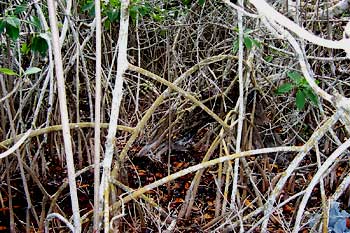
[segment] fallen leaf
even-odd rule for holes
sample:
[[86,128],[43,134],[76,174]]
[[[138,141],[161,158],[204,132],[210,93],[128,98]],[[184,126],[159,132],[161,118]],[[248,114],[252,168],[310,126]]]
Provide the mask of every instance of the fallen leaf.
[[254,209],[254,207],[250,200],[249,199],[245,199],[244,202],[245,206],[249,207],[250,209]]
[[144,170],[138,170],[138,175],[141,176],[146,176],[146,171]]
[[288,213],[290,213],[294,211],[294,207],[293,207],[288,204],[287,204],[283,206],[283,210]]
[[184,201],[184,199],[182,198],[175,198],[174,204],[175,203],[183,203]]
[[207,213],[206,214],[205,213],[203,217],[205,218],[203,219],[212,219],[213,217],[213,216]]
[[209,201],[207,202],[208,206],[213,206],[214,205],[213,201]]
[[183,166],[185,163],[183,162],[174,162],[174,166],[175,168],[179,168]]

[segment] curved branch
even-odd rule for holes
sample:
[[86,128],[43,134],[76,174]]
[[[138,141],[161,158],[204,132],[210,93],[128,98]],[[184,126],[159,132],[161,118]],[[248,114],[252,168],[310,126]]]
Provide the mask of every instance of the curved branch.
[[218,122],[226,129],[230,128],[229,127],[228,124],[223,121],[219,116],[212,111],[210,109],[188,92],[179,87],[173,83],[168,81],[161,77],[149,71],[139,67],[129,64],[128,66],[129,70],[137,72],[142,74],[159,82],[163,84],[176,91],[200,107]]
[[251,3],[256,7],[258,11],[261,15],[266,17],[270,20],[286,28],[299,36],[299,37],[317,45],[322,46],[328,48],[338,49],[342,49],[348,53],[346,54],[350,54],[350,46],[349,48],[350,39],[344,39],[337,41],[330,40],[321,38],[311,33],[298,25],[277,11],[272,7],[264,0],[250,0],[250,4]]
[[[51,132],[60,131],[62,130],[62,125],[54,125],[52,126],[35,130],[31,131],[28,137],[29,138],[30,138],[42,135],[42,134],[46,134]],[[69,126],[70,129],[91,128],[95,127],[95,122],[81,122],[79,123],[70,123]],[[17,140],[20,140],[26,134],[20,134],[13,138],[8,139],[1,142],[0,143],[0,148],[8,149],[7,148],[7,146]],[[132,127],[123,126],[118,124],[117,129],[120,130],[125,131],[133,134],[134,130]],[[101,123],[101,128],[105,128],[106,129],[109,127],[109,123]]]
[[11,154],[21,146],[30,135],[32,131],[31,129],[29,130],[25,133],[23,135],[15,144],[15,145],[10,148],[6,151],[0,154],[0,159],[4,158]]

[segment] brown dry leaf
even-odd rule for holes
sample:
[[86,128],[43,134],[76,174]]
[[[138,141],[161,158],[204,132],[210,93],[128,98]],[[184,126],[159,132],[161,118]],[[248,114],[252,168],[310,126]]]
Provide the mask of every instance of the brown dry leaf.
[[79,184],[78,187],[81,188],[85,188],[91,186],[88,184]]
[[183,162],[174,162],[174,167],[177,168],[181,167],[183,164]]
[[138,170],[138,175],[141,176],[146,176],[146,171],[144,170]]
[[307,177],[308,181],[311,181],[313,179],[313,175],[310,173],[308,173]]
[[184,201],[184,199],[182,198],[176,198],[174,202],[175,203],[183,203]]
[[338,177],[342,176],[343,172],[344,172],[344,168],[342,167],[338,167],[336,172],[336,176]]
[[283,206],[283,210],[287,213],[292,213],[294,211],[294,207],[293,207],[288,204],[287,204]]
[[183,162],[174,162],[174,167],[176,168],[180,168],[186,166],[188,166],[189,163]]
[[250,209],[254,209],[254,206],[249,199],[245,199],[244,202],[245,206],[249,207]]
[[276,129],[275,127],[275,132],[278,133],[279,133],[283,132],[283,128],[281,127],[277,127]]
[[208,213],[207,213],[203,215],[204,219],[211,219],[214,217]]

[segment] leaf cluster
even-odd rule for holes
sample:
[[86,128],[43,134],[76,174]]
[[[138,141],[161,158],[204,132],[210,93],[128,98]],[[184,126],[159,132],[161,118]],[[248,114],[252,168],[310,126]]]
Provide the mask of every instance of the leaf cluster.
[[30,37],[30,43],[22,43],[20,52],[24,55],[26,55],[31,51],[36,52],[44,56],[46,55],[48,48],[48,44],[46,38],[45,40],[46,35],[39,33],[42,31],[42,27],[40,21],[38,17],[34,15],[30,15],[28,20],[21,20],[20,15],[28,9],[28,3],[23,3],[17,6],[13,9],[9,8],[3,17],[0,17],[0,34],[5,33],[5,35],[9,37],[12,41],[17,41],[20,37],[21,23],[25,23],[33,26],[37,32],[33,33]]
[[[165,20],[167,16],[177,16],[179,12],[178,11],[178,7],[174,7],[170,9],[165,9],[160,6],[152,6],[151,1],[137,0],[131,0],[129,7],[129,14],[132,22],[135,23],[138,17],[148,17],[157,22],[161,22]],[[120,10],[121,4],[120,0],[111,0],[107,2],[101,2],[102,17],[108,17],[104,24],[105,28],[110,28],[111,24],[114,23],[119,22],[120,16]],[[95,17],[95,7],[94,0],[83,0],[81,3],[81,12],[87,13],[89,17]],[[192,4],[193,0],[182,0],[182,5],[188,6]],[[197,0],[198,4],[202,7],[204,5],[206,0]]]
[[[111,0],[107,2],[101,2],[101,11],[102,17],[107,17],[107,20],[106,20],[104,25],[106,28],[110,28],[111,24],[117,22],[119,22],[120,14],[121,4],[120,0]],[[150,15],[152,11],[152,8],[149,3],[139,0],[132,0],[130,5],[129,8],[129,12],[132,22],[136,22],[137,17],[139,16],[143,17],[144,16]],[[95,7],[94,0],[86,0],[81,2],[81,12],[83,13],[87,13],[89,17],[94,17],[95,15]]]
[[[315,105],[316,107],[318,104],[318,98],[316,94],[313,91],[306,80],[300,73],[292,71],[293,72],[287,72],[287,75],[292,82],[288,82],[283,84],[276,89],[276,94],[281,95],[281,94],[285,94],[294,91],[292,90],[296,90],[296,98],[295,103],[298,110],[302,110],[305,106],[306,102],[308,101]],[[315,82],[318,84],[318,81]]]
[[6,75],[13,76],[15,76],[20,77],[29,75],[33,74],[38,73],[42,70],[41,69],[36,67],[30,67],[22,74],[24,75],[21,75],[12,70],[12,69],[0,67],[0,73],[2,73]]
[[[259,48],[261,48],[262,47],[260,42],[252,37],[251,33],[252,31],[248,29],[244,32],[243,37],[243,41],[245,48],[250,49],[252,49],[254,45],[255,46]],[[234,55],[235,54],[238,52],[239,46],[239,40],[234,40],[233,45],[232,51]],[[232,29],[238,33],[238,28],[237,28]]]

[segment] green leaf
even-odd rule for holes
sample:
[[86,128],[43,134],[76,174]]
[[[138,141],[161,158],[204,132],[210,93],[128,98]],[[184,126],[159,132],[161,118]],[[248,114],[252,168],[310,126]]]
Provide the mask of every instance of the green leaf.
[[85,12],[86,11],[90,11],[93,7],[94,9],[94,1],[88,1],[82,6],[81,11]]
[[157,22],[161,22],[164,18],[164,16],[160,14],[152,13],[151,16],[153,20]]
[[95,15],[95,5],[93,0],[89,0],[82,6],[81,11],[84,12],[88,12],[88,14],[90,17],[94,17]]
[[36,16],[31,16],[30,19],[30,21],[29,21],[36,29],[41,30],[42,26],[41,25],[40,19]]
[[110,21],[111,22],[115,22],[119,21],[120,11],[116,9],[109,9],[111,10],[107,10],[106,15],[107,13],[107,16]]
[[5,19],[6,23],[12,26],[12,27],[19,28],[20,26],[20,21],[17,17],[11,16],[10,17],[6,17]]
[[205,2],[205,0],[198,0],[199,5],[203,6]]
[[16,6],[15,11],[14,9],[14,14],[17,15],[26,11],[28,7],[26,3],[23,3],[23,4]]
[[48,49],[48,45],[46,40],[41,36],[40,35],[38,36],[34,36],[31,41],[31,46],[30,46],[32,51],[34,52],[38,52],[39,53],[43,56],[45,56]]
[[139,10],[139,14],[142,16],[149,15],[152,9],[152,8],[148,3],[144,3],[146,4],[140,6]]
[[298,85],[302,83],[302,81],[304,78],[301,74],[297,72],[291,71],[292,72],[287,72],[287,76],[291,79],[297,84],[298,84]]
[[298,90],[296,94],[296,108],[297,106],[298,110],[302,110],[304,108],[305,104],[306,101],[304,92],[302,90]]
[[41,69],[36,67],[31,67],[27,69],[24,73],[24,75],[28,75],[37,73],[41,71]]
[[264,61],[271,62],[273,60],[273,56],[269,55],[264,58],[266,60]]
[[311,88],[306,88],[304,89],[303,90],[303,91],[307,99],[316,106],[318,105],[318,98],[316,94],[315,96],[315,94]]
[[236,39],[233,43],[232,51],[234,55],[235,54],[238,52],[239,46],[239,41],[237,40]]
[[0,73],[1,73],[12,76],[19,76],[16,72],[11,69],[7,68],[0,68]]
[[0,34],[3,32],[6,26],[6,22],[4,20],[0,20]]
[[109,3],[112,7],[113,8],[120,9],[121,4],[120,0],[110,0]]
[[105,29],[108,30],[111,28],[111,21],[108,19],[104,21],[106,22],[103,23]]
[[8,24],[6,26],[6,32],[9,37],[13,40],[15,41],[16,40],[19,38],[19,27],[13,27],[12,25]]
[[187,6],[190,5],[192,0],[182,0],[182,3]]
[[285,83],[278,87],[277,91],[276,89],[276,94],[284,94],[291,91],[294,87],[295,86],[291,83]]
[[244,43],[247,49],[251,49],[253,45],[253,43],[250,37],[244,37]]
[[159,35],[163,37],[166,37],[167,30],[166,29],[162,29],[159,31]]
[[253,30],[248,28],[247,27],[244,31],[244,34],[247,35],[248,35],[253,32]]
[[310,88],[310,86],[306,79],[304,78],[303,78],[300,83],[299,86],[300,87],[306,88]]
[[[299,86],[304,88],[308,88],[308,89],[312,90],[312,89],[309,84],[305,78],[302,78],[304,79],[300,82]],[[321,83],[317,80],[315,80],[315,83],[317,84]]]
[[20,52],[25,55],[29,53],[30,49],[30,48],[27,43],[23,43],[21,47]]
[[46,43],[50,43],[51,38],[49,34],[47,33],[40,33],[39,36],[40,37],[46,41]]
[[131,18],[133,22],[136,22],[137,14],[138,16],[138,11],[139,7],[136,5],[131,5],[129,8],[129,13]]
[[262,48],[262,46],[260,42],[254,39],[251,39],[254,45],[259,48]]

